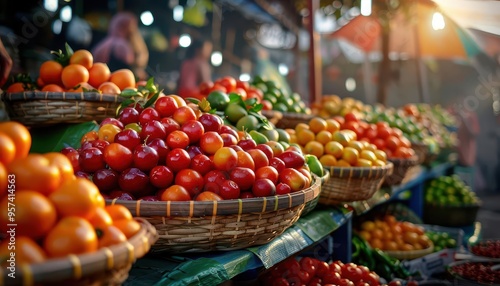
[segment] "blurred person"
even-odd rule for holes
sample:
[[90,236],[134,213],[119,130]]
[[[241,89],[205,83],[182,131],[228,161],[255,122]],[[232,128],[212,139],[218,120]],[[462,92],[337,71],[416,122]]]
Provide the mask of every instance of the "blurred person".
[[178,85],[178,95],[185,98],[188,97],[192,97],[199,98],[199,87],[200,83],[210,81],[212,80],[211,70],[209,62],[213,47],[211,42],[204,40],[194,40],[188,48],[186,52],[186,57],[181,66]]
[[149,59],[149,52],[138,27],[138,20],[136,16],[129,12],[118,12],[112,19],[108,31],[108,35],[100,42],[96,46],[92,52],[95,62],[102,62],[107,63],[111,71],[126,68],[131,69],[138,78],[142,80],[147,79],[147,74],[145,70]]

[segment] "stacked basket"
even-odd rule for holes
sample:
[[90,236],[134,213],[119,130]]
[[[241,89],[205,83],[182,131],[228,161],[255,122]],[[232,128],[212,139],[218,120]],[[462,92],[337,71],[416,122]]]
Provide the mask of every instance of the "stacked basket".
[[315,175],[312,185],[308,188],[301,191],[283,195],[245,199],[214,201],[182,201],[174,202],[168,201],[164,202],[138,201],[108,201],[109,204],[121,204],[127,207],[133,215],[143,217],[156,227],[159,234],[159,241],[153,246],[153,251],[185,252],[203,252],[219,250],[234,250],[267,243],[282,233],[299,219],[306,205],[318,197],[321,189],[321,180]]
[[371,198],[377,190],[379,190],[385,178],[392,173],[393,168],[393,164],[388,162],[385,166],[377,167],[327,167],[330,174],[330,178],[327,183],[323,186],[319,201],[319,203],[327,205],[333,205],[346,202],[361,201]]
[[407,180],[406,178],[410,177],[412,173],[410,170],[415,167],[419,165],[419,160],[417,155],[410,158],[391,158],[387,159],[393,164],[393,170],[392,174],[388,175],[385,179],[383,184],[388,186],[398,185]]
[[296,125],[300,123],[305,123],[307,124],[314,116],[309,114],[289,113],[283,113],[281,119],[276,123],[276,127],[279,128],[285,129],[290,128],[294,129]]
[[96,92],[53,92],[31,91],[16,93],[6,93],[2,95],[2,99],[6,104],[11,119],[22,123],[29,126],[37,125],[37,126],[61,123],[80,123],[95,120],[99,121],[109,117],[113,117],[122,99],[120,96],[103,94]]

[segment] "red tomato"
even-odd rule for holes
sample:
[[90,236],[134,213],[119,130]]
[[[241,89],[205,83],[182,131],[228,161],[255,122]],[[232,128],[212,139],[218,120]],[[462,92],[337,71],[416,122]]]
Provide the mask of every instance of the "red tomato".
[[389,150],[395,151],[400,145],[400,141],[396,136],[392,136],[392,135],[385,139],[385,144],[386,148],[391,149]]
[[246,92],[249,88],[249,83],[244,81],[238,80],[236,80],[236,87],[239,88],[244,89]]
[[178,105],[176,100],[172,97],[166,96],[159,98],[158,99],[155,104],[155,108],[158,113],[162,118],[165,117],[172,116],[174,112],[178,109]]
[[386,128],[382,127],[381,129],[379,126],[378,131],[377,137],[382,139],[384,140],[388,138],[391,134],[391,130],[390,128]]
[[222,92],[227,93],[227,89],[223,86],[219,84],[216,83],[210,90],[209,93],[214,91],[218,91]]
[[279,174],[275,167],[269,166],[265,166],[260,168],[255,172],[255,179],[267,179],[271,180],[274,184],[277,184],[279,176]]
[[238,162],[238,156],[237,152],[233,149],[228,147],[223,147],[216,151],[214,155],[213,163],[215,167],[219,170],[225,171],[229,171],[236,167]]
[[346,122],[358,122],[359,120],[356,115],[352,112],[348,112],[344,117]]
[[211,81],[205,81],[201,83],[200,83],[199,87],[200,93],[204,95],[208,95],[213,88],[214,87],[214,83]]
[[191,197],[189,193],[184,187],[177,185],[173,185],[163,191],[160,198],[163,201],[187,201],[191,200]]
[[218,201],[223,200],[222,197],[221,197],[215,193],[209,191],[205,191],[201,193],[196,197],[196,201]]
[[224,76],[226,77],[221,78],[214,83],[217,84],[218,84],[226,88],[227,92],[226,90],[227,93],[234,91],[236,88],[237,84],[236,80],[232,77],[228,76]]
[[380,121],[376,123],[377,129],[386,128],[390,128],[389,124],[387,122],[383,121]]
[[204,180],[202,175],[196,171],[191,169],[185,169],[178,172],[175,177],[175,184],[184,187],[189,193],[193,198],[203,190]]

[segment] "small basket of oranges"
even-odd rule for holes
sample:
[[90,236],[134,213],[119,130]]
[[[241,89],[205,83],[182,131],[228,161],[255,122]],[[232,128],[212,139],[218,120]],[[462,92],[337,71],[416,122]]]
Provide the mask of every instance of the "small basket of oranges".
[[287,129],[290,135],[291,140],[299,144],[302,148],[304,153],[314,155],[319,158],[320,163],[329,171],[330,179],[323,185],[319,203],[329,205],[334,205],[346,202],[368,200],[379,189],[386,176],[392,173],[393,164],[387,160],[386,154],[374,145],[367,142],[358,140],[357,135],[354,131],[347,129],[341,129],[341,124],[334,119],[323,119],[319,117],[314,117],[307,124],[299,123],[293,130]]
[[425,233],[425,228],[406,221],[397,221],[395,217],[391,215],[386,215],[373,220],[366,220],[360,224],[356,231],[358,235],[365,239],[372,248],[378,248],[394,258],[402,260],[409,260],[421,257],[434,252],[434,246],[431,240]]
[[34,82],[28,75],[20,74],[16,76],[15,82],[10,85],[1,96],[1,100],[5,102],[10,118],[30,126],[50,125],[60,123],[80,123],[95,120],[99,121],[103,119],[114,115],[121,102],[129,99],[120,96],[122,91],[129,88],[137,88],[136,78],[130,69],[122,69],[111,72],[106,63],[94,62],[92,54],[86,50],[78,50],[74,52],[70,47],[66,45],[66,51],[53,52],[57,57],[53,60],[48,60],[42,63],[39,69],[39,78]]

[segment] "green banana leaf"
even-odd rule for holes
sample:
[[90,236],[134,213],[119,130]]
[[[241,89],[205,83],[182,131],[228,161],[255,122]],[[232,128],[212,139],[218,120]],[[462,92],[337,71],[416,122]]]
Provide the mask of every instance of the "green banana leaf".
[[58,152],[65,147],[69,146],[75,148],[75,149],[80,147],[80,140],[88,131],[98,130],[99,125],[94,121],[77,124],[64,124],[46,127],[31,128],[30,131],[32,138],[32,144],[30,153],[39,153]]

